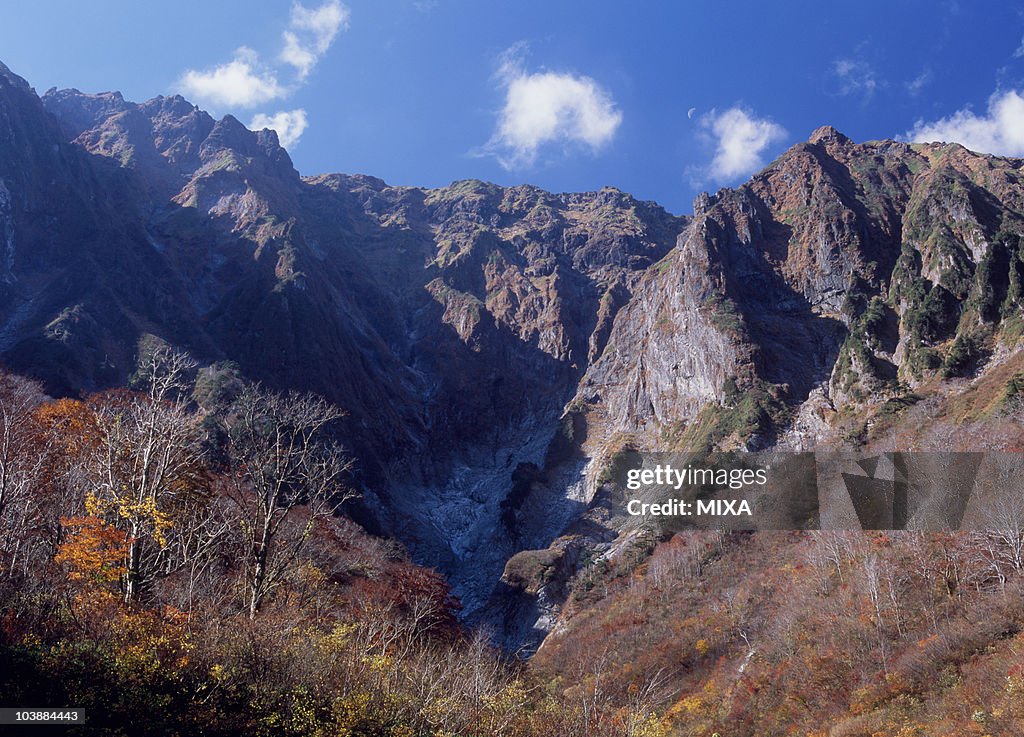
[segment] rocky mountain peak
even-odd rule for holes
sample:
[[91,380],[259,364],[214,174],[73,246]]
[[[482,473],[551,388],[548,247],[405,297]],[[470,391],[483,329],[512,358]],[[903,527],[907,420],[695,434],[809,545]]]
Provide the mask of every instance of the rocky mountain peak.
[[851,143],[851,140],[831,125],[824,125],[813,131],[807,142],[813,144],[846,144]]
[[216,122],[206,139],[201,143],[199,156],[207,164],[221,157],[224,152],[230,152],[245,158],[249,164],[267,172],[296,180],[298,176],[286,151],[279,143],[276,133],[269,130],[251,131],[233,116],[227,115]]
[[54,88],[47,91],[41,99],[46,109],[56,117],[68,138],[75,139],[88,129],[101,126],[115,116],[122,115],[132,110],[134,106],[126,102],[118,91],[89,94],[83,93],[76,89],[58,89]]
[[209,142],[227,148],[232,148],[242,151],[255,141],[255,133],[247,128],[233,115],[227,114],[217,122],[210,134]]
[[142,108],[156,108],[168,114],[184,117],[196,112],[202,112],[199,107],[190,102],[180,94],[176,94],[168,96],[159,95],[142,104]]
[[7,66],[0,62],[0,78],[7,82],[9,84],[20,88],[26,91],[31,91],[32,89],[27,81],[10,70]]

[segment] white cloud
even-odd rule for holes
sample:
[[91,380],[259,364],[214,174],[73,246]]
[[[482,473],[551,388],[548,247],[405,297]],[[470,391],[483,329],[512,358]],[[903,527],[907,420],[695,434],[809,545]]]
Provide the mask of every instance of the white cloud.
[[986,114],[978,115],[967,107],[949,116],[933,122],[918,121],[912,130],[905,134],[905,138],[914,142],[957,142],[971,150],[991,154],[1016,157],[1024,156],[1024,98],[1015,90],[994,93],[989,99]]
[[[319,7],[308,8],[297,2],[292,5],[288,23],[281,33],[282,49],[274,61],[265,64],[257,52],[247,47],[238,48],[231,61],[206,70],[187,69],[175,86],[196,102],[216,109],[253,108],[286,97],[303,85],[311,71],[331,46],[340,31],[349,27],[350,10],[338,0],[326,0]],[[297,143],[309,123],[304,109],[296,109],[273,114],[259,113],[252,119],[251,128],[271,128],[277,131],[281,145],[286,148]],[[278,81],[281,74],[287,82]]]
[[260,113],[254,116],[249,126],[253,130],[260,130],[266,128],[276,131],[280,144],[288,149],[299,141],[308,124],[307,116],[305,110],[301,108],[289,111],[281,111],[271,115]]
[[610,142],[622,121],[622,115],[607,91],[589,77],[550,72],[526,73],[518,56],[522,47],[514,47],[504,55],[498,76],[506,92],[505,104],[500,114],[496,131],[484,150],[493,154],[506,169],[529,167],[534,163],[541,147],[548,143],[583,144],[595,152]]
[[1021,41],[1018,47],[1013,54],[1014,58],[1024,58],[1024,37],[1022,37]]
[[909,94],[913,96],[918,94],[932,81],[932,74],[931,70],[926,68],[916,77],[912,81],[907,82],[906,87]]
[[833,72],[839,82],[839,95],[861,95],[866,100],[872,97],[877,90],[884,85],[883,81],[878,79],[873,67],[864,60],[846,58],[837,60],[833,64]]
[[280,55],[280,60],[296,69],[301,79],[305,79],[324,53],[328,50],[340,31],[348,26],[351,11],[338,0],[329,0],[318,8],[309,9],[297,3],[292,6],[288,28],[282,34],[284,47]]
[[755,172],[763,166],[763,155],[768,147],[783,140],[788,134],[783,127],[766,118],[758,118],[751,112],[737,106],[719,113],[713,110],[701,118],[701,124],[715,139],[717,149],[706,173],[713,179],[720,182],[732,181]]
[[286,94],[286,88],[281,85],[273,72],[262,68],[257,55],[252,49],[242,47],[236,50],[233,60],[207,71],[187,70],[179,82],[179,86],[188,96],[213,105],[232,107],[252,107],[278,98]]

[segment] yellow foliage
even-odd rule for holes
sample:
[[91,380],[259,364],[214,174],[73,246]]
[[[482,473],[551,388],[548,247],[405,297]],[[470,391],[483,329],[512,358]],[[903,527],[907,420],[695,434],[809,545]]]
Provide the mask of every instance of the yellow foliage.
[[685,710],[689,713],[696,713],[703,707],[704,703],[702,699],[698,696],[692,696],[683,699],[680,703]]
[[670,733],[670,728],[666,720],[651,712],[637,712],[629,710],[623,710],[619,716],[624,728],[625,737],[667,737]]
[[378,655],[370,655],[362,657],[362,662],[370,668],[371,670],[379,672],[384,672],[388,670],[392,664],[392,658],[388,656],[376,654]]
[[364,692],[349,693],[335,703],[335,716],[342,735],[351,734],[352,729],[368,716],[371,700],[370,694]]
[[[442,722],[445,718],[459,707],[459,702],[455,695],[451,694],[445,694],[428,703],[422,710],[422,716],[431,724]],[[439,729],[432,733],[436,735],[441,733]]]
[[489,710],[500,714],[523,707],[528,702],[528,695],[523,682],[517,679],[511,682],[494,694],[485,694],[482,698],[483,703]]
[[358,625],[354,623],[339,622],[331,629],[326,631],[315,627],[308,628],[304,633],[302,644],[312,646],[321,654],[329,656],[335,656],[349,644],[352,634],[358,629]]
[[101,517],[110,514],[129,522],[142,525],[151,530],[153,538],[160,546],[168,545],[167,534],[174,526],[174,520],[170,515],[159,508],[155,499],[150,497],[140,500],[133,499],[129,496],[116,496],[107,500],[91,492],[86,495],[85,504],[87,512],[91,515]]

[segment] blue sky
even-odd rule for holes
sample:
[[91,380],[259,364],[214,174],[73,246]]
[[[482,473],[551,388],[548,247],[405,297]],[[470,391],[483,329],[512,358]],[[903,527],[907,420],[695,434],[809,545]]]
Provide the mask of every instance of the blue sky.
[[134,101],[179,91],[213,113],[278,127],[300,172],[310,174],[332,171],[370,173],[393,184],[436,186],[467,177],[509,184],[528,182],[555,191],[582,191],[610,184],[683,214],[696,193],[735,184],[821,124],[831,124],[856,140],[901,137],[953,140],[997,154],[1024,156],[1024,52],[1024,14],[1013,3],[989,1],[785,2],[536,2],[532,0],[301,0],[229,1],[4,3],[0,26],[0,59],[42,92],[54,85],[92,92],[116,89]]

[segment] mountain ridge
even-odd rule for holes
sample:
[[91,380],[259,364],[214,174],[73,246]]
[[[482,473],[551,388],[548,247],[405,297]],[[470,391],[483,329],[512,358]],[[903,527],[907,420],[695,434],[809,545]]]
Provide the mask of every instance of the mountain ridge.
[[589,522],[605,468],[622,449],[811,447],[870,442],[881,409],[918,392],[939,398],[959,381],[981,381],[1015,358],[1020,337],[1024,198],[1020,160],[972,154],[958,145],[855,142],[824,125],[742,185],[696,198],[692,215],[679,216],[613,188],[574,194],[464,180],[440,188],[394,187],[367,175],[327,174],[301,177],[272,131],[251,132],[230,115],[217,121],[177,95],[131,104],[118,94],[52,90],[39,99],[25,81],[0,66],[0,229],[8,253],[0,296],[0,359],[61,395],[125,383],[138,339],[155,334],[215,366],[231,360],[248,376],[272,387],[315,390],[347,409],[345,439],[358,460],[362,523],[407,542],[419,561],[436,566],[452,579],[470,617],[515,634],[509,645],[543,636],[561,607],[556,589],[575,573],[568,562],[547,594],[530,581],[500,576],[511,558],[525,550],[579,551],[566,532],[588,521],[588,547],[604,556],[622,531]]

